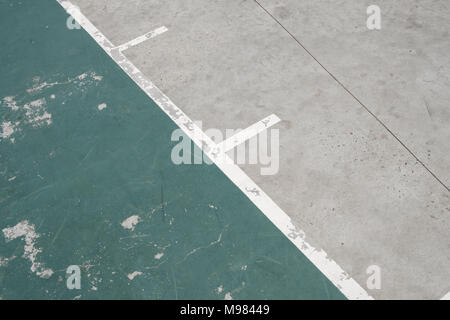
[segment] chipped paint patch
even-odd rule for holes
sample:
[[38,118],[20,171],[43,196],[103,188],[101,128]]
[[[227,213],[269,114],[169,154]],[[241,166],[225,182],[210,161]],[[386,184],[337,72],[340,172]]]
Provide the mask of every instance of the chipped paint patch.
[[143,274],[143,273],[139,271],[136,271],[132,273],[127,275],[127,277],[131,280],[132,280],[137,276],[139,276]]
[[154,256],[154,258],[158,260],[162,258],[164,255],[164,253],[159,253]]
[[46,89],[50,89],[51,88],[59,85],[74,84],[83,87],[89,85],[93,85],[97,83],[103,79],[103,76],[98,76],[95,72],[89,71],[91,72],[85,72],[79,75],[62,82],[55,81],[53,82],[45,82],[39,83],[39,78],[35,79],[35,83],[32,88],[25,90],[30,94],[34,94],[39,93]]
[[2,128],[2,132],[1,137],[6,140],[7,139],[13,134],[15,130],[15,126],[12,122],[8,121],[7,122],[3,122],[1,126]]
[[6,258],[0,257],[0,267],[6,267],[10,261],[14,260],[16,257],[14,256],[10,258]]
[[60,84],[57,82],[50,83],[44,82],[43,83],[34,85],[32,88],[26,90],[28,94],[29,93],[32,93],[39,92],[46,88],[50,88],[54,86]]
[[221,284],[216,290],[217,294],[221,294],[223,291],[223,287]]
[[0,137],[4,140],[9,139],[13,144],[16,138],[12,136],[18,132],[23,131],[19,124],[30,124],[35,128],[44,126],[48,126],[52,124],[52,115],[46,110],[46,99],[44,98],[34,100],[26,103],[22,106],[17,103],[12,96],[3,98],[2,102],[6,104],[13,111],[19,114],[13,115],[13,118],[19,119],[22,121],[6,121],[1,124],[1,132]]
[[8,96],[10,97],[6,97],[3,99],[7,106],[13,110],[11,111],[15,111],[19,110],[19,107],[14,99],[16,98],[12,96]]
[[41,99],[35,100],[31,102],[24,105],[24,109],[27,110],[25,114],[28,120],[28,123],[32,124],[35,127],[40,127],[44,125],[52,125],[52,116],[45,108],[46,102],[45,97]]
[[134,231],[135,227],[140,221],[140,217],[136,215],[134,215],[124,220],[121,224],[123,228],[128,229]]
[[101,110],[99,111],[106,109],[107,108],[107,104],[103,103],[99,105],[98,106],[98,110]]
[[35,243],[39,236],[35,231],[35,226],[31,224],[26,220],[24,220],[13,227],[5,228],[2,230],[7,243],[17,238],[24,237],[25,241],[24,252],[23,257],[31,261],[31,271],[35,273],[40,277],[46,279],[50,278],[54,272],[50,269],[46,269],[43,264],[37,261],[37,255],[43,250],[35,247]]
[[230,292],[229,292],[225,294],[224,300],[233,300],[233,299]]

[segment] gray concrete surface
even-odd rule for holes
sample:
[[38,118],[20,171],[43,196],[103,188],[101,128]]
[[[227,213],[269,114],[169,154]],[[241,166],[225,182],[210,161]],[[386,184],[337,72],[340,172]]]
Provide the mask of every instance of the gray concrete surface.
[[[440,298],[450,290],[450,272],[448,266],[450,258],[450,193],[371,115],[347,92],[269,15],[253,1],[154,1],[134,0],[125,5],[119,0],[100,1],[76,0],[84,14],[115,44],[119,45],[162,25],[170,28],[167,33],[126,51],[126,55],[182,109],[193,119],[203,121],[205,128],[244,128],[274,112],[284,121],[278,126],[281,135],[280,172],[274,176],[261,176],[257,166],[242,167],[306,233],[309,242],[323,249],[365,288],[367,276],[366,269],[373,264],[380,265],[382,273],[382,289],[368,291],[376,298]],[[448,117],[448,57],[444,50],[450,43],[436,22],[450,14],[446,4],[428,1],[390,2],[390,13],[399,12],[402,18],[393,31],[387,28],[389,19],[385,21],[386,29],[370,33],[365,28],[366,4],[341,1],[327,8],[328,1],[262,1],[269,11],[288,22],[293,33],[302,36],[332,71],[401,139],[444,182],[448,181]],[[415,24],[431,24],[440,30],[429,39],[418,33],[428,33]],[[426,5],[428,14],[417,16],[420,5]],[[424,98],[430,110],[424,108]]]
[[[450,2],[445,0],[421,0],[417,1],[405,0],[396,1],[390,0],[371,1],[337,0],[302,1],[290,0],[258,0],[260,4],[291,33],[334,75],[388,127],[446,186],[450,187],[450,115]],[[377,4],[381,10],[381,31],[371,31],[366,28],[366,8],[372,4]]]

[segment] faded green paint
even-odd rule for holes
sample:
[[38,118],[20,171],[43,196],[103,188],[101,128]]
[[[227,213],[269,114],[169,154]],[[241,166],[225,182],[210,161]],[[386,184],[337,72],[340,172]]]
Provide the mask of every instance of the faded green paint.
[[[289,241],[214,165],[174,165],[170,160],[171,150],[175,143],[169,139],[176,126],[120,69],[84,31],[66,29],[67,14],[54,0],[1,1],[0,6],[1,71],[0,86],[0,121],[15,125],[14,131],[8,138],[0,140],[0,229],[12,227],[25,220],[34,226],[40,238],[34,239],[35,247],[41,249],[35,260],[55,272],[49,279],[43,279],[31,271],[31,260],[23,258],[25,241],[23,237],[7,242],[0,233],[0,257],[13,259],[0,268],[0,297],[4,299],[70,299],[78,296],[82,299],[223,299],[228,292],[235,299],[297,299],[344,298],[340,293]],[[70,265],[81,265],[82,290],[67,290],[65,269]],[[120,223],[134,214],[142,218],[133,231],[122,227]],[[36,109],[26,104],[44,98],[46,103]],[[4,97],[14,97],[17,106],[14,110]],[[131,280],[126,276],[136,271],[143,273]],[[45,111],[51,115],[52,124],[47,124]],[[108,105],[106,109],[97,109],[102,102]]]

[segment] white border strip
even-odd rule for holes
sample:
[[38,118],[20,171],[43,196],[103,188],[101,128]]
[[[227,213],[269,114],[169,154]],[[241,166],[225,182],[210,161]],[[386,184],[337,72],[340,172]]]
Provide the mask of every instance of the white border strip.
[[[217,147],[211,139],[180,109],[134,66],[119,50],[115,50],[113,45],[69,0],[57,0],[62,6],[97,42],[130,77],[184,132],[190,138],[200,147],[216,165],[272,222],[348,299],[374,299],[335,262],[327,256],[323,250],[315,248],[305,241],[305,235],[303,231],[296,228],[287,214],[236,165],[232,163],[228,156],[221,151],[217,152]],[[223,157],[230,161],[222,161]]]
[[249,140],[260,133],[281,121],[279,117],[273,114],[237,133],[231,137],[222,142],[217,145],[223,152],[227,152],[248,140]]
[[124,51],[145,41],[153,38],[157,36],[162,34],[169,30],[164,26],[161,27],[156,29],[136,38],[130,41],[115,48],[113,49],[116,49],[120,51]]

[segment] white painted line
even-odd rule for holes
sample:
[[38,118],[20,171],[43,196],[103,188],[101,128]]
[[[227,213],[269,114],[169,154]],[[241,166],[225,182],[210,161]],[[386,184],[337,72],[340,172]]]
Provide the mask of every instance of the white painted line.
[[244,142],[252,138],[267,129],[281,121],[279,117],[273,114],[237,133],[231,137],[222,142],[217,145],[223,152],[227,152]]
[[442,300],[450,300],[450,292],[449,292],[440,299]]
[[155,37],[169,30],[164,26],[158,28],[132,40],[113,49],[116,49],[120,51],[123,51],[129,49],[129,48],[137,45],[147,40]]
[[[222,152],[217,153],[217,145],[180,109],[149,80],[118,50],[111,50],[113,47],[111,43],[81,12],[74,10],[74,6],[67,0],[57,0],[66,10],[97,42],[111,57],[150,98],[179,126],[190,139],[200,147],[216,165],[272,222],[331,282],[349,299],[374,299],[335,262],[327,256],[323,250],[312,247],[305,239],[305,235],[303,231],[295,227],[288,215],[236,165],[232,161],[227,155]],[[222,161],[223,157],[229,161]]]

